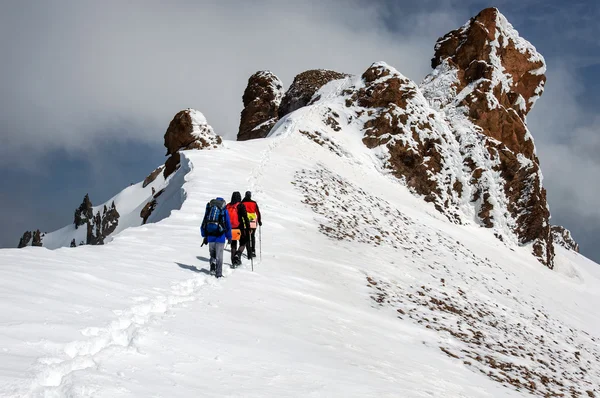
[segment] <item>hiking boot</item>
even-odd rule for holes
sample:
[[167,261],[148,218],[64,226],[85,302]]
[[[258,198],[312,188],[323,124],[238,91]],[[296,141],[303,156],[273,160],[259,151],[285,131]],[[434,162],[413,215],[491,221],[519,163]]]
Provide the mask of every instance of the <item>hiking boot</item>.
[[240,253],[236,253],[233,258],[233,265],[236,266],[242,265],[241,259],[241,255]]

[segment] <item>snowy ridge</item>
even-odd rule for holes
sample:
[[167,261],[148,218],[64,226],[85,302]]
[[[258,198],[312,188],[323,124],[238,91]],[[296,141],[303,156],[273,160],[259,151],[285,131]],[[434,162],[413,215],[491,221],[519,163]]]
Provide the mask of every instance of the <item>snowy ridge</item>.
[[[344,127],[347,115],[334,92],[348,88],[353,80],[332,81],[322,94],[323,103],[301,108],[280,121],[269,139],[225,143],[212,151],[183,151],[181,167],[163,194],[183,203],[159,222],[122,230],[109,245],[53,250],[34,248],[0,250],[0,397],[54,397],[213,396],[242,395],[250,397],[311,395],[316,396],[461,396],[476,397],[523,396],[528,390],[541,397],[546,392],[598,390],[599,374],[596,344],[600,335],[600,319],[594,310],[600,301],[600,273],[598,265],[577,254],[559,249],[555,272],[539,266],[526,248],[507,249],[491,232],[474,225],[455,225],[384,172],[375,153],[364,146],[360,130],[336,131],[320,119],[339,111],[338,124]],[[246,189],[251,189],[263,212],[262,259],[251,273],[248,260],[237,272],[225,267],[225,280],[207,277],[207,254],[198,231],[207,199]],[[480,321],[452,312],[451,307],[466,313],[487,311]],[[501,353],[499,343],[507,347],[525,347],[514,356]],[[523,324],[523,334],[503,332],[508,325]],[[535,388],[528,384],[523,369],[528,369]],[[586,374],[577,374],[577,363],[585,364]],[[300,132],[319,132],[316,140]],[[506,377],[520,380],[523,387],[507,381]],[[553,339],[566,354],[559,357]],[[209,173],[207,166],[219,168],[220,173]],[[507,362],[520,371],[506,370]],[[535,338],[544,333],[544,344]],[[579,385],[569,381],[579,376]]]

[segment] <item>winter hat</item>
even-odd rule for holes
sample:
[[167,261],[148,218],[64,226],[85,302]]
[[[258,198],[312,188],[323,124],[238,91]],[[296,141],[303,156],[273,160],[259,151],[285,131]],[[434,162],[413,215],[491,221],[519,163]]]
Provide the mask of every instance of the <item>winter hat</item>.
[[241,193],[237,191],[236,191],[232,193],[231,200],[230,202],[233,203],[237,203],[241,201]]
[[245,194],[245,199],[251,199],[251,193],[250,191],[246,191]]

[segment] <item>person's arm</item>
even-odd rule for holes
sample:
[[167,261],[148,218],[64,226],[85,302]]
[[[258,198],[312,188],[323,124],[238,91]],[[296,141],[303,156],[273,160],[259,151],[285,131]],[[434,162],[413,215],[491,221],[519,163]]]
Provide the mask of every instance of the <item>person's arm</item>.
[[232,231],[229,214],[228,211],[225,211],[226,230],[225,232],[227,240],[230,241],[232,240]]
[[246,230],[250,230],[250,223],[248,218],[247,211],[245,205],[244,206],[241,202],[238,206],[238,214],[242,221],[242,228]]
[[261,216],[261,215],[258,204],[256,203],[257,220],[257,221],[260,227],[262,225]]
[[[205,212],[202,223],[200,229],[202,238],[203,237],[205,237],[205,229],[207,213],[205,209]],[[207,206],[208,208],[208,203]]]

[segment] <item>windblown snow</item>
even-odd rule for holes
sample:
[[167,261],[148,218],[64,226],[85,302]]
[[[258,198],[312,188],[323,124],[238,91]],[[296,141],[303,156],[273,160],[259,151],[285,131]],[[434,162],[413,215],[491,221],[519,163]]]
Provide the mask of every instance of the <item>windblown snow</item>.
[[[167,180],[155,181],[164,192],[149,224],[121,229],[108,245],[53,249],[34,247],[0,250],[0,397],[211,397],[232,396],[255,397],[337,396],[342,397],[489,397],[538,395],[597,396],[600,392],[600,267],[579,254],[558,247],[554,271],[541,266],[526,247],[507,247],[489,231],[473,224],[456,225],[381,170],[381,159],[362,144],[360,131],[347,128],[342,132],[320,122],[335,94],[353,81],[330,82],[320,93],[324,101],[297,110],[280,121],[267,139],[239,142],[224,141],[223,147],[209,151],[191,150],[182,152],[182,167]],[[234,191],[252,190],[265,220],[258,238],[260,245],[253,272],[248,259],[240,270],[230,270],[227,250],[224,280],[208,276],[208,249],[201,245],[199,229],[206,201],[218,195],[227,198]],[[124,210],[126,198],[135,204],[136,184],[114,198]]]

